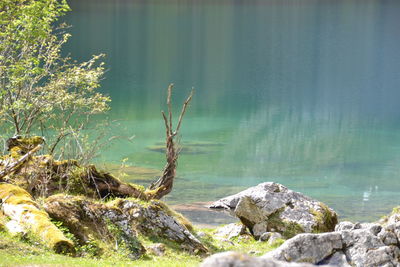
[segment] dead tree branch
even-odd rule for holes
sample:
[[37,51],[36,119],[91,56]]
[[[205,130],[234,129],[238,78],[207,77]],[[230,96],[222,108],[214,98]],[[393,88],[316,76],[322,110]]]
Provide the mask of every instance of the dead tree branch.
[[38,145],[35,147],[20,158],[14,162],[11,163],[6,165],[2,171],[0,171],[0,181],[2,181],[2,178],[11,173],[17,169],[24,163],[34,154],[39,151],[42,147],[42,145]]
[[173,84],[170,84],[168,88],[167,102],[168,112],[168,118],[162,110],[162,116],[165,124],[166,132],[166,157],[167,163],[164,168],[162,176],[155,182],[151,184],[147,193],[150,197],[155,199],[159,199],[171,192],[176,174],[177,161],[179,154],[178,148],[175,145],[174,138],[179,132],[181,125],[183,117],[190,102],[193,96],[194,90],[192,90],[190,94],[184,103],[179,117],[177,126],[175,130],[173,130],[172,118],[172,108],[171,99]]

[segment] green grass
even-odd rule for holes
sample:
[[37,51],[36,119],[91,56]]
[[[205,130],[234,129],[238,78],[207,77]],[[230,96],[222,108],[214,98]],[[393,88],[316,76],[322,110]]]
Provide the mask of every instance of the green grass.
[[189,266],[198,266],[200,261],[193,259],[184,257],[182,258],[178,257],[174,258],[166,257],[157,257],[145,259],[141,259],[134,261],[130,260],[116,259],[112,258],[106,259],[74,258],[66,256],[58,255],[49,252],[39,255],[11,254],[6,251],[0,250],[0,266],[4,267],[13,266],[29,265],[34,264],[57,266],[129,266],[141,266],[145,267],[150,266],[155,267],[180,266],[184,267]]
[[1,267],[29,265],[35,264],[57,266],[140,266],[164,267],[167,266],[196,266],[203,260],[197,256],[193,256],[183,252],[179,253],[175,253],[168,251],[164,257],[156,257],[146,256],[138,260],[133,261],[116,253],[108,252],[106,258],[73,257],[56,254],[41,246],[30,242],[22,238],[12,237],[4,232],[0,232],[0,265]]
[[[159,257],[157,256],[147,255],[137,260],[130,260],[125,256],[114,251],[107,251],[104,256],[99,258],[81,257],[73,257],[56,254],[42,246],[28,241],[19,237],[12,237],[8,234],[0,231],[0,267],[7,266],[42,265],[43,266],[132,266],[145,267],[149,266],[156,267],[185,267],[198,266],[206,255],[202,257],[197,255],[192,255],[170,244],[166,244],[166,251],[164,256]],[[226,251],[235,251],[247,253],[257,256],[262,255],[280,245],[284,241],[279,239],[276,243],[269,245],[265,242],[256,241],[250,236],[245,235],[228,241],[214,238],[215,229],[195,229],[204,233],[200,239],[210,250],[210,254]],[[140,238],[142,243],[146,246],[159,242],[169,242],[165,240],[154,240],[146,238]]]

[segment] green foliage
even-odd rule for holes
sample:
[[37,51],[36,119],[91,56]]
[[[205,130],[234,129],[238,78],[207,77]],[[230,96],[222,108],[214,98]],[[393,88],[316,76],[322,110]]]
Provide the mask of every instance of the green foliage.
[[87,239],[84,244],[79,244],[79,242],[77,238],[70,232],[69,228],[65,226],[62,222],[56,220],[52,220],[52,223],[57,226],[58,229],[62,231],[65,236],[66,237],[74,242],[74,246],[76,250],[76,255],[80,256],[91,257],[97,257],[101,255],[103,251],[101,247],[95,239],[91,238]]
[[88,137],[82,132],[88,125],[92,116],[108,110],[109,97],[103,95],[96,90],[104,72],[104,66],[100,60],[104,55],[93,56],[88,62],[79,63],[75,62],[70,58],[61,56],[61,49],[70,36],[66,31],[67,26],[57,20],[70,9],[65,0],[1,0],[0,5],[0,120],[2,131],[9,135],[16,134],[47,133],[47,143],[50,154],[57,152],[61,154],[66,152],[62,149],[55,150],[61,144],[64,149],[70,142],[74,142],[81,150],[83,146],[81,140]]
[[121,227],[113,223],[109,220],[107,218],[106,222],[106,226],[110,234],[110,237],[115,245],[115,251],[119,252],[121,254],[133,259],[137,258],[137,255],[140,255],[140,253],[143,249],[141,244],[138,239],[134,236],[129,236],[125,233],[122,231]]

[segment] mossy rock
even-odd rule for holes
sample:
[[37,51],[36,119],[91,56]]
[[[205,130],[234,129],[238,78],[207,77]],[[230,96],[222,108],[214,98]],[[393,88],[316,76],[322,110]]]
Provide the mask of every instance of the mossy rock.
[[325,232],[333,231],[335,226],[338,222],[336,213],[324,204],[300,193],[291,190],[280,184],[272,182],[265,182],[234,195],[223,198],[211,204],[210,208],[221,208],[234,210],[235,215],[249,228],[255,238],[259,238],[264,232],[280,232],[284,237],[289,238],[300,233]]
[[104,240],[110,248],[115,245],[115,240],[119,240],[130,253],[130,257],[136,258],[143,254],[144,250],[139,240],[139,236],[144,236],[150,239],[164,240],[167,246],[174,244],[173,247],[181,247],[193,251],[197,250],[203,252],[207,250],[194,236],[190,231],[194,231],[192,225],[182,216],[170,209],[163,202],[154,200],[150,201],[146,201],[132,198],[122,199],[118,198],[105,202],[97,201],[80,196],[69,196],[60,194],[46,198],[44,207],[52,218],[63,223],[78,240],[81,246],[91,238],[99,242]]
[[313,228],[313,233],[318,233],[329,232],[334,230],[335,226],[338,222],[337,214],[334,212],[327,206],[323,203],[320,203],[319,208],[318,210],[311,209],[310,211],[314,216],[316,223]]

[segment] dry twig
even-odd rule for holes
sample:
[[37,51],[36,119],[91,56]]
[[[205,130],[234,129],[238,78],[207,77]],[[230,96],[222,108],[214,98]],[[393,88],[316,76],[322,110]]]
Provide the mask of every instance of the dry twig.
[[194,91],[193,89],[190,94],[184,103],[179,117],[177,127],[173,132],[172,118],[172,108],[171,99],[173,84],[170,84],[168,88],[167,104],[168,108],[168,118],[163,110],[162,113],[166,129],[166,157],[167,163],[164,168],[162,176],[155,182],[150,185],[149,189],[153,191],[152,198],[159,199],[171,192],[173,185],[174,180],[176,173],[177,161],[179,152],[175,145],[174,141],[174,137],[178,134],[180,129],[183,117],[186,111],[188,105],[192,99]]
[[20,158],[14,162],[10,163],[12,164],[7,164],[1,172],[0,170],[0,180],[1,182],[2,178],[14,171],[18,168],[24,163],[35,153],[39,151],[42,147],[42,145],[38,145],[35,147]]

